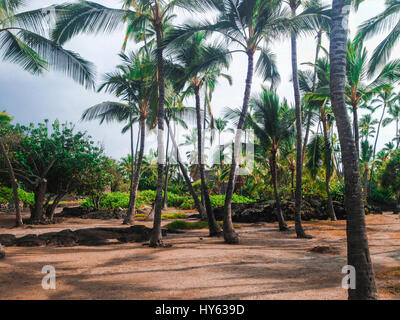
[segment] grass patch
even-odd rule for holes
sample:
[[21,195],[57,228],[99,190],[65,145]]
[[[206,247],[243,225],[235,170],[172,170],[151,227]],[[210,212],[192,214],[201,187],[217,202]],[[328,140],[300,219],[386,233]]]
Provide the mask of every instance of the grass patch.
[[139,221],[143,221],[147,218],[147,214],[136,214],[135,216],[135,220]]
[[187,218],[186,214],[179,212],[176,212],[172,213],[168,213],[162,214],[162,220],[166,220],[179,219],[185,219]]

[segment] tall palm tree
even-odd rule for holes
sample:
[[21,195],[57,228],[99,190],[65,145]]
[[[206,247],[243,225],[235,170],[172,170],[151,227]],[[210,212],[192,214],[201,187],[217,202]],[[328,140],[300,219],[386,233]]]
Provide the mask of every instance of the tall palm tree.
[[0,3],[0,50],[3,60],[18,64],[25,70],[35,75],[41,74],[47,70],[55,70],[63,73],[87,88],[94,88],[94,82],[95,74],[93,64],[85,60],[76,53],[65,49],[56,43],[48,39],[48,26],[46,26],[46,18],[49,14],[43,9],[39,9],[22,12],[19,10],[23,8],[24,1],[12,0],[2,0]]
[[[295,227],[297,238],[306,238],[310,239],[311,237],[304,232],[301,221],[302,186],[303,155],[302,140],[303,140],[302,133],[302,112],[298,72],[297,49],[297,36],[298,32],[295,30],[291,30],[291,53],[292,75],[296,115],[296,124],[297,140],[296,147],[297,151],[296,160],[296,179],[295,202]],[[292,18],[296,18],[297,11],[301,4],[301,0],[289,0],[289,4]],[[302,12],[303,16],[311,15],[312,16],[320,14],[322,17],[321,11],[316,12],[315,7],[309,6],[306,10]]]
[[361,143],[361,150],[360,159],[363,169],[363,178],[364,192],[363,194],[364,202],[368,201],[367,200],[368,192],[368,178],[370,170],[370,165],[372,158],[373,153],[373,149],[368,140],[369,139],[363,139]]
[[345,204],[347,215],[347,263],[355,268],[357,279],[356,289],[349,287],[348,292],[349,299],[377,299],[377,294],[375,279],[369,249],[365,223],[365,218],[364,205],[362,199],[361,183],[358,156],[356,145],[347,113],[345,96],[346,82],[346,57],[347,27],[346,23],[349,17],[349,9],[347,0],[332,0],[332,22],[330,48],[330,90],[332,106],[335,115],[339,135],[344,169],[345,189],[346,193]]
[[164,151],[164,116],[165,92],[163,46],[163,41],[168,21],[172,19],[172,13],[175,7],[180,7],[190,9],[195,9],[205,7],[201,0],[171,0],[167,1],[159,0],[124,0],[122,9],[109,8],[94,2],[88,1],[81,1],[77,3],[64,4],[59,6],[57,23],[55,28],[52,33],[52,38],[56,39],[57,43],[63,43],[80,33],[89,33],[110,32],[114,30],[118,27],[127,24],[127,29],[125,38],[129,38],[133,34],[140,35],[135,38],[143,41],[145,45],[144,50],[148,51],[146,35],[150,27],[151,34],[156,45],[155,53],[157,64],[158,106],[158,113],[157,115],[159,156],[157,189],[155,203],[154,225],[150,242],[150,247],[155,247],[162,246],[161,222],[163,175],[165,166]]
[[[155,85],[156,68],[154,63],[149,56],[142,54],[137,54],[132,52],[128,55],[121,53],[120,56],[123,60],[123,64],[118,66],[118,71],[106,74],[104,83],[99,87],[99,91],[104,89],[108,92],[113,93],[118,97],[124,100],[127,104],[116,102],[104,102],[88,109],[83,113],[82,118],[84,120],[100,119],[100,122],[116,120],[120,122],[128,122],[123,132],[130,130],[131,136],[131,178],[130,197],[127,215],[124,221],[125,224],[134,224],[134,217],[140,176],[144,153],[146,130],[146,122],[150,111],[155,109],[157,97],[157,89]],[[140,144],[136,166],[136,170],[134,170],[133,144],[133,122],[139,122]]]
[[265,152],[270,153],[270,166],[276,204],[276,212],[280,231],[284,231],[288,229],[283,216],[281,206],[281,202],[278,189],[277,170],[277,152],[282,142],[293,136],[293,121],[295,118],[293,110],[288,108],[286,101],[281,103],[275,91],[262,88],[261,94],[250,101],[253,112],[248,116],[248,120],[254,132]]
[[173,56],[174,63],[167,64],[166,71],[175,81],[175,86],[178,91],[182,91],[186,88],[185,92],[194,92],[196,105],[197,143],[197,155],[198,165],[201,181],[202,194],[204,197],[209,225],[210,236],[217,236],[221,234],[221,230],[216,222],[212,207],[206,182],[204,156],[204,149],[203,145],[204,141],[202,124],[200,94],[202,88],[207,79],[208,73],[217,66],[226,67],[227,69],[230,56],[227,50],[221,45],[209,45],[205,43],[205,32],[198,32],[189,39],[181,46],[171,48]]
[[224,209],[224,222],[223,229],[225,242],[234,244],[239,242],[239,238],[233,227],[231,207],[233,192],[238,168],[237,157],[239,153],[238,149],[241,145],[241,136],[248,110],[254,69],[254,55],[258,49],[261,53],[256,68],[261,74],[265,80],[269,79],[276,82],[279,78],[275,63],[274,56],[268,47],[274,40],[288,30],[289,25],[300,24],[298,19],[291,20],[290,14],[283,8],[281,1],[209,0],[203,1],[213,7],[216,12],[217,16],[215,21],[207,21],[198,25],[186,25],[177,29],[172,36],[173,40],[182,43],[194,33],[202,30],[222,35],[228,44],[234,44],[238,49],[230,51],[245,53],[247,57],[247,72],[243,102],[235,136],[235,149],[230,171],[226,194]]

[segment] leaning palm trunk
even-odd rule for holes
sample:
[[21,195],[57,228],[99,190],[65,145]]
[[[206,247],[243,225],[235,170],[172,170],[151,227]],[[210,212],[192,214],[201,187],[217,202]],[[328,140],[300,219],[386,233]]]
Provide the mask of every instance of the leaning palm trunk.
[[16,216],[16,226],[18,227],[23,225],[23,224],[20,207],[20,203],[18,193],[18,187],[15,176],[13,168],[9,158],[5,147],[2,141],[0,139],[0,149],[3,156],[5,160],[10,180],[11,185],[13,192],[15,208]]
[[[296,178],[295,201],[295,228],[296,234],[298,238],[312,238],[306,234],[302,226],[301,217],[302,193],[302,172],[303,166],[302,143],[302,114],[300,97],[299,82],[298,77],[297,54],[297,44],[295,31],[291,33],[291,58],[292,62],[293,84],[295,101],[296,123],[297,139],[296,148],[297,152],[296,159]],[[296,16],[297,2],[292,8],[292,17]]]
[[[180,158],[179,150],[174,136],[172,132],[169,130],[170,137],[174,147],[176,150],[176,159],[188,188],[190,193],[193,198],[196,207],[201,217],[205,217],[206,215],[205,209],[197,195],[193,187],[188,173]],[[169,123],[167,122],[168,127],[169,127]],[[211,235],[211,229],[210,231],[210,237]]]
[[205,168],[203,154],[203,138],[202,131],[200,101],[199,87],[195,88],[196,111],[196,115],[198,142],[198,158],[202,193],[206,209],[207,217],[209,226],[210,236],[217,236],[221,235],[221,230],[216,221],[210,199],[209,194],[208,188],[206,183],[205,172]]
[[384,105],[382,113],[380,120],[378,124],[376,136],[374,145],[373,154],[373,159],[372,163],[371,172],[368,185],[367,187],[368,189],[368,194],[371,194],[372,188],[372,184],[371,186],[373,179],[374,169],[376,154],[376,149],[381,127],[384,117],[387,105],[386,101],[385,103],[384,101]]
[[170,128],[168,124],[167,126],[167,144],[166,149],[165,158],[167,162],[166,168],[165,170],[164,187],[163,206],[163,210],[168,210],[168,182],[170,165],[168,157],[169,148],[170,132]]
[[161,220],[162,200],[163,178],[164,168],[165,166],[163,157],[164,135],[164,104],[165,94],[164,71],[164,66],[162,44],[163,37],[162,32],[163,32],[162,19],[160,16],[159,21],[155,22],[154,25],[156,33],[157,43],[157,65],[158,75],[157,79],[158,83],[158,93],[159,91],[157,122],[158,120],[158,154],[159,158],[158,165],[158,176],[156,193],[154,219],[153,228],[150,240],[150,246],[153,247],[162,246]]
[[[129,117],[129,121],[131,122],[130,129],[130,144],[131,152],[130,173],[131,171],[130,178],[130,186],[129,203],[126,217],[124,220],[123,224],[127,224],[131,219],[132,221],[133,212],[133,208],[132,204],[134,200],[134,169],[136,161],[136,159],[137,151],[134,156],[134,148],[133,139],[134,141],[133,134],[133,127],[131,115]],[[139,129],[139,135],[140,133],[140,127]]]
[[[319,58],[319,54],[322,41],[322,32],[321,29],[318,33],[317,38],[317,44],[315,58],[315,64],[314,68],[312,88],[314,93],[317,77],[317,63]],[[303,153],[303,162],[305,156],[307,144],[308,144],[309,134],[311,128],[312,112],[312,111],[309,107],[307,114],[307,120],[305,136],[304,141],[302,155]]]
[[[225,242],[232,244],[236,244],[239,242],[239,238],[233,227],[232,218],[231,206],[234,189],[236,169],[237,169],[236,158],[237,152],[234,152],[234,156],[232,158],[230,173],[227,187],[225,203],[224,208],[224,220],[223,229]],[[243,129],[247,114],[251,92],[251,88],[254,69],[254,52],[248,52],[248,70],[247,74],[243,105],[238,124],[237,129],[235,140],[235,144],[234,148],[235,150],[241,147],[241,130]]]
[[346,108],[345,95],[346,63],[346,52],[347,32],[344,24],[348,16],[348,10],[345,14],[347,0],[332,0],[332,27],[330,47],[331,82],[330,80],[332,106],[336,118],[341,148],[344,171],[345,186],[346,192],[345,204],[347,215],[347,263],[355,268],[356,274],[356,288],[348,288],[348,299],[377,299],[377,293],[366,231],[364,205],[362,199],[361,185],[358,156],[356,146]]
[[280,198],[278,188],[277,173],[276,150],[272,150],[271,154],[270,165],[272,179],[274,191],[274,195],[276,203],[276,208],[275,208],[280,231],[287,231],[288,229],[287,225],[284,219],[282,211]]
[[324,143],[325,163],[325,167],[326,171],[325,176],[325,187],[327,195],[327,210],[328,214],[332,221],[336,221],[337,220],[333,206],[332,196],[331,195],[330,188],[331,164],[331,159],[330,146],[328,134],[327,129],[327,120],[325,112],[325,100],[322,110],[321,114],[323,130],[324,138]]
[[137,198],[139,182],[140,179],[141,169],[143,161],[145,143],[146,127],[145,120],[141,115],[140,120],[140,146],[139,153],[134,176],[132,192],[132,199],[130,202],[126,218],[124,220],[124,224],[129,224],[134,225],[134,219],[135,215]]

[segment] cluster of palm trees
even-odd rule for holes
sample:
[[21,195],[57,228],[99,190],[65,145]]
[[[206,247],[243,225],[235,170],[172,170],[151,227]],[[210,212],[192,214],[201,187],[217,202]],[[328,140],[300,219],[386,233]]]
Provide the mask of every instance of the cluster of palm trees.
[[[150,243],[152,247],[162,246],[161,225],[161,211],[164,207],[170,156],[174,154],[199,212],[208,219],[211,237],[223,234],[226,243],[234,244],[239,242],[239,237],[233,228],[231,206],[233,193],[238,176],[238,159],[242,130],[247,126],[254,128],[261,150],[269,159],[280,231],[287,230],[280,206],[280,197],[278,192],[276,155],[281,146],[296,132],[296,152],[287,154],[295,197],[295,228],[298,238],[310,238],[303,230],[301,222],[303,167],[314,119],[321,124],[323,135],[322,141],[326,168],[325,186],[328,197],[328,214],[335,220],[329,185],[332,167],[339,167],[333,151],[332,129],[335,120],[340,143],[342,173],[346,188],[348,263],[356,268],[357,276],[357,287],[349,290],[349,299],[375,299],[377,295],[366,233],[363,200],[372,180],[377,144],[381,127],[396,122],[395,144],[399,146],[399,106],[394,84],[399,78],[400,61],[387,62],[398,37],[398,25],[392,18],[400,11],[400,0],[387,0],[386,11],[362,25],[356,38],[352,41],[348,40],[346,25],[350,1],[356,7],[363,1],[333,0],[331,8],[325,7],[317,0],[302,1],[290,0],[125,0],[121,9],[110,8],[89,0],[52,6],[57,18],[55,26],[49,30],[45,27],[46,10],[41,9],[19,13],[20,0],[0,0],[0,51],[5,60],[17,63],[30,72],[36,74],[50,68],[62,71],[86,87],[94,87],[94,74],[92,65],[75,53],[61,48],[67,41],[81,33],[108,33],[123,25],[126,31],[122,45],[124,50],[129,41],[134,41],[141,48],[134,52],[119,54],[122,61],[115,72],[105,74],[103,84],[97,89],[113,93],[121,101],[105,102],[87,109],[81,117],[86,120],[115,121],[124,123],[123,132],[131,131],[131,170],[132,174],[129,210],[125,223],[133,223],[136,197],[144,154],[146,130],[157,128],[158,145],[157,190],[154,206],[154,225]],[[235,146],[227,180],[223,232],[216,222],[210,202],[205,173],[203,146],[207,117],[209,127],[215,126],[221,132],[227,124],[223,119],[213,119],[210,103],[218,78],[232,79],[223,72],[228,68],[232,55],[237,53],[246,54],[248,63],[242,107],[234,115],[236,119]],[[196,118],[197,150],[202,195],[201,201],[193,188],[186,168],[182,162],[175,137],[175,125],[184,125],[184,117]],[[279,81],[279,75],[271,46],[279,38],[290,38],[294,109],[279,100],[275,89]],[[315,61],[308,63],[312,71],[298,71],[297,42],[304,34],[315,34],[317,38]],[[214,20],[207,19],[178,26],[173,24],[176,7],[199,14],[213,12]],[[363,41],[379,31],[388,29],[394,27],[369,59]],[[252,97],[252,84],[254,72],[258,72],[271,87],[263,87],[260,95]],[[359,120],[358,108],[374,109],[381,108],[382,113],[378,123],[365,116]],[[183,102],[187,95],[195,95],[195,107],[184,107]],[[135,152],[133,128],[134,123],[139,123],[138,143]],[[378,125],[373,148],[368,143],[374,124]],[[329,33],[329,50],[322,47],[322,36]],[[364,192],[361,184],[359,160],[364,164]],[[348,107],[353,114],[353,122],[348,118]],[[203,116],[201,97],[204,92]],[[165,147],[165,131],[169,131]],[[169,152],[169,142],[174,146]]]

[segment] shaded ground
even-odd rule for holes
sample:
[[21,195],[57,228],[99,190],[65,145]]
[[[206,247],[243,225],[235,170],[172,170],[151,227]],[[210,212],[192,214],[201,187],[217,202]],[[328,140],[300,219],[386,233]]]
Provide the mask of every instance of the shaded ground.
[[[294,231],[287,233],[277,233],[277,224],[240,224],[241,243],[235,246],[225,245],[221,239],[211,239],[207,237],[207,230],[188,231],[183,234],[169,234],[164,242],[172,244],[172,248],[152,249],[139,243],[89,247],[84,246],[67,248],[55,247],[6,247],[7,257],[0,261],[0,299],[347,299],[346,291],[341,288],[341,269],[346,263],[345,222],[316,221],[303,223],[309,233],[315,237],[311,240],[297,240]],[[373,263],[376,271],[380,297],[386,299],[400,299],[400,217],[387,213],[382,216],[367,216],[368,230]],[[68,229],[120,226],[121,221],[115,220],[103,221],[99,220],[65,219],[58,225],[30,227],[26,229],[11,229],[14,217],[0,213],[0,233],[11,233],[20,236],[30,233],[40,233]],[[40,272],[45,264],[55,266],[57,273],[57,290],[43,290],[40,284],[44,275]],[[309,251],[316,246],[328,246],[336,249],[337,253],[323,254]],[[141,221],[137,223],[151,227],[151,223]]]

